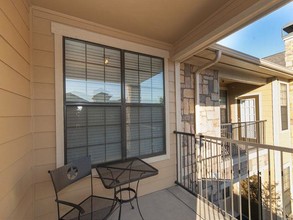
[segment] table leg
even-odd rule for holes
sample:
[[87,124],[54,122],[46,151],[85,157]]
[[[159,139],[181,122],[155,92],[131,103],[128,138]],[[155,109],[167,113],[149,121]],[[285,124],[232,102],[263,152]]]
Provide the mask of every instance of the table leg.
[[[134,209],[134,206],[132,205],[132,201],[130,201],[131,208]],[[131,197],[131,192],[129,190],[129,200]],[[130,187],[130,182],[129,184],[129,189]]]
[[138,210],[140,215],[142,219],[143,220],[144,220],[144,219],[141,212],[138,200],[138,195],[137,197],[138,192],[138,188],[139,184],[140,181],[138,180],[136,188],[136,201]]

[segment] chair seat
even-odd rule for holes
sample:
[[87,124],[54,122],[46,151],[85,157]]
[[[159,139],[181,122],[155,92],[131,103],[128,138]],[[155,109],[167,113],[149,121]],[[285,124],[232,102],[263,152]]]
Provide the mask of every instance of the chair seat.
[[[85,213],[81,214],[80,219],[81,220],[100,220],[107,219],[107,218],[110,214],[116,203],[113,199],[111,199],[103,197],[94,196],[90,196],[81,203],[79,204],[85,211]],[[61,218],[61,219],[66,220],[78,220],[78,215],[79,213],[77,209],[72,209]]]

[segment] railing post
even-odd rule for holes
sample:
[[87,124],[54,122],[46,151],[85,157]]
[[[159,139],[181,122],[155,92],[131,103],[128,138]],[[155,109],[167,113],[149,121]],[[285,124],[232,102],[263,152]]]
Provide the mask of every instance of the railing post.
[[178,162],[179,152],[178,147],[179,149],[178,144],[178,135],[174,130],[174,134],[176,135],[176,150],[177,154],[176,159],[176,180],[178,183],[179,179],[179,168],[178,170],[179,163]]

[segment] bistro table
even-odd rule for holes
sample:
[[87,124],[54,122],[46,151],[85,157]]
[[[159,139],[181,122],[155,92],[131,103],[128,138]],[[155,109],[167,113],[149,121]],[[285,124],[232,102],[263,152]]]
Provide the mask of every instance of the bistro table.
[[[131,202],[136,198],[137,207],[140,215],[143,220],[143,217],[139,207],[138,199],[137,195],[138,191],[139,183],[141,179],[144,179],[158,174],[158,170],[149,164],[138,158],[133,158],[122,162],[117,162],[109,163],[102,165],[98,165],[96,168],[98,174],[105,188],[110,189],[114,189],[114,196],[117,201],[119,205],[119,220],[121,216],[122,203],[130,203],[132,208],[134,208]],[[136,182],[136,186],[135,189],[130,187],[130,182]],[[128,198],[125,198],[125,193],[128,193]]]

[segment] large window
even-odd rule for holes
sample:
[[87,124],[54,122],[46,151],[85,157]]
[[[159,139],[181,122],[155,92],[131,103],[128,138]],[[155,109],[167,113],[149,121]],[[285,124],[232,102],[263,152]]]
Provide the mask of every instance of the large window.
[[64,64],[65,84],[64,88],[65,96],[64,104],[65,110],[65,163],[79,157],[87,155],[91,155],[94,164],[117,160],[122,160],[131,157],[146,157],[165,154],[165,112],[164,85],[164,60],[160,58],[113,48],[73,39],[64,38]]
[[281,83],[280,86],[280,97],[281,113],[281,126],[282,130],[287,130],[288,128],[288,110],[287,93],[287,85],[283,83]]

